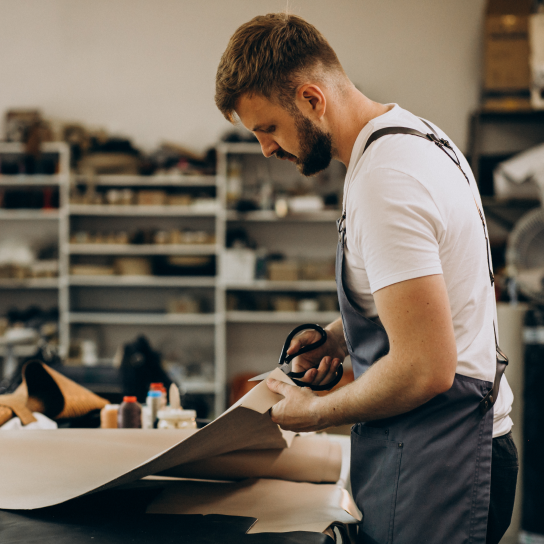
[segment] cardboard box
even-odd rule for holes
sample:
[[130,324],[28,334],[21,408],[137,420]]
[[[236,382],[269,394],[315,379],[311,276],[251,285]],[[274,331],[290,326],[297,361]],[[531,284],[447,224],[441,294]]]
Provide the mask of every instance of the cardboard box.
[[544,13],[539,13],[531,16],[529,23],[530,46],[531,54],[530,60],[532,76],[531,85],[531,102],[534,109],[544,109]]
[[137,201],[138,205],[151,205],[149,206],[158,205],[164,205],[166,200],[166,195],[165,191],[159,190],[140,190],[138,192]]
[[297,261],[287,261],[272,261],[268,263],[268,272],[269,280],[274,281],[298,281],[299,277],[299,269]]
[[531,80],[529,64],[529,45],[528,28],[532,5],[532,0],[488,0],[486,9],[485,32],[485,61],[484,90],[489,91],[509,92],[529,90]]
[[273,298],[272,303],[275,312],[293,312],[297,311],[297,300],[295,297],[285,296],[278,296]]

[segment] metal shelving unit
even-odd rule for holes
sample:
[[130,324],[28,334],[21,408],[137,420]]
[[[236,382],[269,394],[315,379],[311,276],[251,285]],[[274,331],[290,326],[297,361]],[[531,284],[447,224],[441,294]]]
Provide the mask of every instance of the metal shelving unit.
[[72,255],[215,255],[220,251],[220,247],[214,244],[143,244],[139,245],[135,244],[69,244],[66,251]]
[[[59,211],[55,210],[32,210],[34,209],[8,210],[2,209],[0,212],[0,220],[21,220],[25,221],[32,220],[30,221],[39,220],[58,220],[60,217]],[[0,187],[2,187],[2,181],[0,177]]]
[[[165,187],[169,186],[178,187],[215,187],[216,183],[216,176],[186,175],[154,175],[150,176],[130,175],[101,175],[93,180],[93,184],[98,186],[143,187]],[[88,176],[80,175],[74,176],[75,183],[81,183],[86,184],[88,181]]]
[[128,216],[135,217],[142,216],[153,217],[157,216],[186,217],[213,217],[217,215],[218,209],[217,204],[204,208],[199,208],[199,206],[187,206],[165,205],[156,206],[134,205],[92,205],[70,204],[69,209],[70,215],[93,216]]
[[227,322],[238,323],[265,323],[269,324],[276,323],[282,323],[291,324],[312,322],[329,324],[328,323],[333,321],[339,317],[339,313],[335,312],[278,312],[240,311],[227,311]]
[[67,278],[68,283],[73,286],[79,286],[120,287],[207,287],[214,288],[216,285],[216,277],[165,276],[94,276],[72,275]]
[[[6,187],[40,187],[57,185],[63,182],[64,180],[62,175],[26,175],[22,174],[16,175],[4,175],[0,175],[0,185]],[[3,148],[5,144],[0,143],[1,147]],[[45,145],[51,146],[51,144],[43,144]]]
[[232,284],[225,284],[224,288],[229,290],[242,291],[270,291],[293,292],[336,292],[336,285],[335,281],[306,281],[302,280],[298,281],[282,281],[256,280],[250,283]]
[[[7,175],[0,175],[0,188],[11,189],[26,189],[54,187],[59,190],[59,209],[0,209],[0,222],[6,226],[1,227],[4,233],[10,226],[12,222],[16,222],[16,229],[34,229],[53,228],[60,247],[67,225],[66,207],[68,202],[67,197],[67,191],[70,176],[69,165],[69,148],[64,142],[47,142],[42,145],[42,153],[47,154],[58,155],[58,162],[57,173],[50,175],[31,175],[27,174]],[[24,278],[20,279],[8,278],[0,279],[0,293],[7,291],[10,297],[14,296],[13,291],[26,292],[31,292],[33,303],[39,305],[45,300],[50,301],[52,295],[56,300],[60,315],[67,309],[66,289],[62,280],[68,272],[60,256],[58,277],[50,278]],[[18,155],[25,153],[25,147],[19,143],[0,142],[0,154]],[[15,354],[19,356],[29,356],[37,349],[33,346],[21,346],[22,349],[15,349]],[[59,340],[63,350],[67,344],[66,330],[59,322]],[[44,221],[46,226],[52,223],[52,227],[44,227]]]
[[[217,276],[158,276],[102,275],[98,276],[69,275],[64,280],[69,291],[74,291],[73,298],[83,289],[90,289],[104,297],[113,288],[120,297],[127,290],[128,296],[154,297],[144,293],[164,293],[165,289],[174,292],[178,289],[204,289],[213,292],[213,313],[199,313],[189,314],[142,311],[68,311],[64,317],[67,328],[88,326],[110,331],[119,327],[136,331],[149,326],[169,335],[181,326],[179,337],[187,326],[211,331],[214,355],[215,377],[214,382],[189,380],[182,385],[188,393],[214,394],[214,412],[219,415],[225,407],[224,334],[224,314],[222,310],[223,298],[218,292]],[[73,185],[91,184],[96,187],[171,189],[183,188],[215,190],[215,198],[190,205],[107,205],[68,204],[67,215],[72,220],[85,220],[87,226],[92,219],[104,229],[114,221],[131,219],[135,227],[142,221],[168,221],[173,225],[184,218],[213,223],[216,240],[224,240],[224,221],[221,210],[221,192],[216,176],[163,176],[103,175],[90,178],[83,176],[74,176]],[[221,243],[197,244],[117,244],[69,243],[70,233],[68,229],[62,251],[68,263],[72,257],[173,256],[215,256],[217,270],[220,265]],[[134,289],[143,289],[139,296]]]
[[34,278],[16,279],[6,278],[4,279],[0,279],[0,289],[34,289],[38,290],[45,289],[57,289],[59,286],[59,278]]
[[340,210],[325,210],[318,212],[290,214],[280,217],[273,211],[264,211],[238,212],[230,210],[226,212],[226,219],[230,221],[265,222],[281,222],[285,223],[292,222],[300,222],[304,223],[311,222],[334,222],[340,217]]
[[[59,153],[59,173],[51,176],[0,176],[0,187],[35,187],[58,186],[60,202],[59,210],[0,210],[0,221],[28,221],[37,226],[44,221],[58,222],[59,278],[0,279],[0,292],[22,290],[57,292],[60,317],[59,332],[62,357],[67,355],[71,336],[81,329],[103,331],[120,331],[116,337],[129,341],[137,331],[145,331],[148,326],[162,334],[179,336],[185,329],[200,342],[208,334],[213,345],[215,374],[213,382],[202,380],[188,380],[183,384],[188,393],[214,395],[216,415],[226,408],[228,353],[229,326],[247,328],[252,331],[270,326],[281,334],[296,324],[308,321],[325,324],[337,317],[336,312],[266,312],[226,311],[226,296],[229,291],[279,294],[283,293],[316,294],[334,293],[336,289],[335,281],[280,281],[258,280],[243,284],[225,284],[221,280],[222,256],[228,224],[247,224],[273,232],[276,225],[286,229],[329,229],[340,213],[336,210],[326,210],[316,213],[300,213],[279,217],[272,211],[259,211],[240,213],[227,209],[226,195],[227,163],[229,154],[251,155],[256,161],[261,152],[260,145],[251,143],[219,144],[217,176],[73,176],[69,176],[69,149],[65,144],[45,144],[44,151]],[[154,224],[153,220],[176,222],[178,218],[189,226],[191,219],[214,228],[216,244],[114,244],[70,243],[71,222],[84,225],[85,230],[93,223],[105,230],[124,224]],[[87,276],[70,274],[71,259],[108,259],[125,256],[209,256],[215,257],[216,276],[140,276],[106,275]],[[105,190],[109,187],[177,190],[181,188],[215,191],[215,200],[188,206],[170,205],[155,206],[70,204],[70,188],[88,183]],[[108,303],[101,307],[100,299],[115,294],[117,298],[141,296],[166,296],[177,289],[196,289],[209,294],[212,313],[182,314],[128,309],[120,311],[110,310]],[[82,292],[98,301],[89,312],[85,305],[78,307],[76,302]],[[22,152],[22,146],[8,144],[8,153]],[[98,358],[102,365],[112,361],[110,355]],[[81,369],[82,377],[86,367]]]
[[[295,325],[307,322],[314,322],[324,325],[336,319],[340,313],[323,311],[311,312],[296,311],[291,312],[229,310],[225,312],[226,334],[225,352],[227,357],[225,374],[229,379],[238,373],[253,371],[257,374],[274,366],[286,335]],[[274,210],[260,210],[244,212],[228,209],[226,199],[223,194],[224,225],[236,228],[246,228],[250,236],[257,236],[259,246],[275,252],[290,248],[290,257],[297,258],[300,253],[300,244],[305,244],[305,240],[310,240],[302,253],[317,258],[334,258],[337,237],[334,225],[341,212],[336,209],[325,209],[318,212],[290,213],[280,218]],[[226,283],[221,281],[220,290],[226,299],[229,293],[242,294],[259,297],[275,297],[285,295],[302,298],[336,293],[335,281],[274,281],[259,279],[246,283]],[[283,183],[283,172],[289,177],[288,186],[297,174],[291,170],[279,170],[283,164],[271,159],[272,163],[265,163],[260,145],[256,143],[223,143],[217,146],[217,167],[218,185],[227,188],[230,157],[235,156],[238,162],[249,161],[243,170],[242,177],[260,169],[258,162],[262,159],[262,172],[268,172],[270,181]],[[314,249],[321,249],[321,253],[313,254]],[[277,165],[278,169],[276,175],[272,172]],[[327,232],[325,238],[320,235]]]
[[213,325],[217,322],[215,314],[174,314],[144,313],[106,312],[71,312],[67,315],[71,324],[85,324],[120,325]]

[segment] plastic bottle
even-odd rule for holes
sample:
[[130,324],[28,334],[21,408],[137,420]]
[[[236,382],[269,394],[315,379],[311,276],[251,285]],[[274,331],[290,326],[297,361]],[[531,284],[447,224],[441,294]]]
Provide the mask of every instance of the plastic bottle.
[[119,408],[118,417],[118,428],[141,428],[141,407],[137,402],[137,398],[134,396],[125,396],[122,403]]
[[178,386],[174,383],[172,383],[169,390],[169,399],[170,407],[173,409],[181,409],[180,392]]
[[162,395],[162,401],[161,408],[162,408],[166,407],[167,403],[167,392],[165,387],[163,383],[161,382],[155,382],[157,383],[152,383],[151,382],[149,391],[160,391]]
[[118,428],[118,418],[119,404],[107,404],[101,411],[100,416],[101,424],[101,428]]
[[162,409],[163,405],[163,401],[162,392],[155,390],[151,390],[148,394],[146,401],[147,406],[150,412],[150,416],[151,428],[157,428],[157,423],[158,411]]

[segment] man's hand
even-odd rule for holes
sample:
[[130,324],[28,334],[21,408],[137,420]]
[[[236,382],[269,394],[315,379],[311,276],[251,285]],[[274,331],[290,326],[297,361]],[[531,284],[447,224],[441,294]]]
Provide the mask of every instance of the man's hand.
[[271,418],[273,422],[279,425],[284,429],[296,432],[303,432],[318,431],[330,426],[320,415],[319,411],[321,398],[316,395],[310,388],[302,388],[279,381],[272,378],[267,378],[267,385],[270,390],[276,393],[282,394],[285,398],[271,408]]
[[[307,373],[299,380],[314,385],[325,384],[332,381],[340,364],[348,354],[340,318],[326,327],[327,337],[325,344],[316,349],[296,357],[293,361],[292,370],[295,372],[301,372],[305,371]],[[295,353],[303,347],[319,340],[320,336],[318,332],[314,330],[305,330],[294,337],[286,354]]]

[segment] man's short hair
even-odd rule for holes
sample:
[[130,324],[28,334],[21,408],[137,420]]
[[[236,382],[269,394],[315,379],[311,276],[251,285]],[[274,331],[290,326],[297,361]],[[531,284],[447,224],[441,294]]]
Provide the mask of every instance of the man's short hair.
[[289,109],[293,106],[296,89],[300,83],[300,76],[311,73],[318,66],[343,72],[341,65],[334,51],[321,33],[312,25],[300,17],[285,13],[273,13],[262,16],[258,16],[239,27],[231,38],[217,69],[215,103],[228,121],[234,122],[234,111],[238,100],[244,95],[261,95]]

